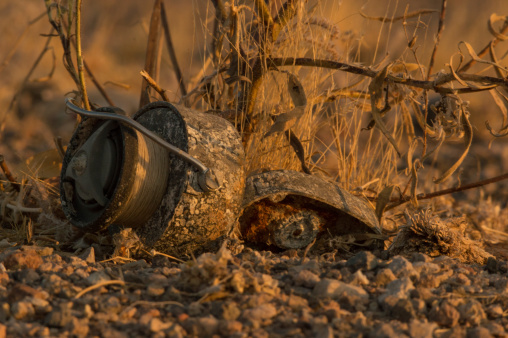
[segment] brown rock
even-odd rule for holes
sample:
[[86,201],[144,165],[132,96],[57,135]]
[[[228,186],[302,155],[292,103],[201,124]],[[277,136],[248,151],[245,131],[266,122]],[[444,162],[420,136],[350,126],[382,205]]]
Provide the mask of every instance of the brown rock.
[[267,303],[266,304],[262,304],[254,308],[245,310],[243,312],[243,317],[246,319],[253,321],[260,321],[274,317],[277,313],[277,311],[273,304]]
[[379,271],[376,276],[374,282],[378,285],[383,287],[385,286],[396,279],[395,275],[394,274],[391,269],[385,268],[380,270]]
[[147,294],[150,296],[155,297],[159,297],[163,295],[165,291],[165,287],[159,282],[153,282],[147,286]]
[[140,316],[139,320],[139,324],[144,325],[149,325],[149,324],[152,319],[160,316],[160,312],[156,309],[152,309]]
[[9,303],[3,302],[1,303],[0,304],[0,323],[2,322],[6,322],[10,316],[10,307]]
[[95,252],[93,247],[88,247],[79,257],[87,263],[94,264],[95,262]]
[[28,268],[37,269],[43,262],[42,258],[34,251],[30,250],[31,251],[18,251],[14,252],[5,258],[3,262],[6,269],[11,270],[24,269]]
[[293,276],[294,281],[297,286],[303,286],[309,288],[314,288],[314,287],[320,280],[319,276],[311,271],[309,270],[302,270]]
[[437,326],[435,323],[429,323],[425,321],[420,321],[415,319],[410,322],[409,327],[409,333],[411,337],[431,338],[433,337],[433,333]]
[[79,319],[75,317],[72,317],[70,322],[69,323],[66,327],[69,331],[72,336],[77,337],[86,337],[88,334],[89,330],[88,319]]
[[396,319],[397,319],[404,322],[408,322],[413,319],[415,318],[416,314],[411,301],[408,299],[399,299],[395,304],[390,310],[391,315]]
[[29,297],[37,298],[41,299],[45,299],[47,298],[47,294],[43,292],[37,290],[27,285],[16,283],[11,289],[7,297],[8,300],[11,304],[20,300],[28,296]]
[[155,333],[160,331],[165,330],[171,327],[172,325],[172,323],[166,323],[162,322],[159,318],[152,318],[149,323],[148,325],[150,331]]
[[118,314],[122,309],[122,307],[120,302],[118,298],[114,296],[109,296],[100,303],[100,309],[102,312]]
[[230,302],[232,303],[227,303],[222,306],[223,313],[222,315],[225,320],[231,321],[235,320],[240,316],[241,312],[241,311],[236,303]]
[[31,303],[35,310],[35,314],[38,315],[42,315],[46,314],[51,311],[53,309],[49,302],[46,300],[38,298],[29,297],[24,299],[28,302]]
[[474,299],[471,299],[466,302],[458,307],[458,312],[459,310],[461,322],[466,322],[473,326],[477,326],[487,319],[485,312],[481,303]]
[[241,322],[234,320],[220,320],[218,330],[219,330],[219,334],[223,336],[230,336],[242,330],[243,326]]
[[449,302],[445,300],[440,305],[436,304],[431,310],[429,314],[429,319],[437,323],[442,326],[451,327],[456,326],[458,322],[460,317],[460,313],[453,306],[449,304]]
[[495,281],[494,285],[498,292],[503,293],[508,293],[508,279],[504,278],[500,278],[499,280]]
[[355,296],[361,298],[368,299],[368,295],[366,291],[362,288],[357,286],[347,284],[340,281],[324,278],[318,282],[315,286],[313,290],[313,296],[320,298],[327,298],[325,297],[333,298],[339,297],[344,294],[350,296]]
[[476,327],[468,329],[467,334],[467,338],[493,338],[494,336],[490,333],[488,329],[484,327]]
[[18,320],[30,320],[34,317],[35,312],[34,308],[31,303],[23,301],[19,301],[19,302],[14,303],[11,307],[10,311],[12,316],[13,317]]
[[200,327],[200,331],[204,333],[208,336],[209,335],[211,336],[217,333],[219,326],[219,321],[215,317],[210,315],[211,316],[202,317],[197,319],[197,322]]
[[127,332],[123,332],[115,329],[111,327],[103,325],[103,326],[100,327],[100,334],[102,337],[115,338],[128,338],[129,336]]
[[313,327],[313,331],[314,337],[319,338],[332,338],[334,337],[333,328],[329,325],[319,325],[314,328]]
[[492,304],[494,305],[490,305],[487,309],[487,313],[490,318],[494,318],[493,319],[502,317],[504,313],[504,311],[501,305],[497,304]]
[[423,287],[432,288],[438,288],[441,284],[441,283],[449,278],[453,275],[453,270],[446,270],[438,273],[432,274],[426,274],[422,276],[421,277],[419,281],[419,285]]
[[9,275],[5,272],[0,272],[0,285],[6,286],[9,281]]
[[51,312],[47,315],[44,321],[45,325],[52,327],[61,328],[65,326],[71,322],[72,318],[71,311],[72,305],[71,301],[66,303],[62,303]]
[[290,308],[294,310],[299,310],[308,306],[308,302],[305,298],[295,295],[289,295],[287,303]]

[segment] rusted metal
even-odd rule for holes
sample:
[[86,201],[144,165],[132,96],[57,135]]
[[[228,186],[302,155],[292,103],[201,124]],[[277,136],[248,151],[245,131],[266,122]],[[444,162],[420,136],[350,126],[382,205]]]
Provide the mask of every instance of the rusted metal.
[[[244,150],[237,131],[230,123],[220,117],[195,111],[175,104],[172,108],[163,102],[156,102],[148,105],[134,116],[135,119],[149,129],[157,133],[164,134],[166,129],[171,128],[170,124],[160,124],[166,114],[174,114],[176,110],[185,121],[187,137],[188,154],[198,159],[215,173],[220,186],[219,190],[203,194],[198,184],[198,172],[194,171],[186,162],[176,158],[171,160],[171,169],[174,173],[169,176],[170,180],[167,191],[157,211],[142,227],[136,228],[136,232],[145,244],[159,251],[181,256],[185,254],[206,250],[210,245],[214,245],[213,241],[226,235],[232,230],[240,210],[245,181],[245,175],[243,167],[245,158]],[[173,189],[176,185],[180,189]]]
[[[332,183],[318,177],[294,171],[281,170],[262,173],[250,176],[246,182],[242,213],[239,219],[239,228],[242,238],[248,241],[262,244],[275,245],[284,249],[296,249],[305,247],[322,234],[334,236],[363,233],[381,234],[380,226],[373,210],[366,201],[352,194]],[[381,247],[383,242],[376,240],[371,242],[373,247]]]
[[[76,226],[86,231],[98,231],[114,224],[133,228],[146,248],[180,256],[204,250],[231,231],[239,213],[245,180],[243,167],[245,154],[238,133],[230,123],[219,117],[194,111],[185,107],[162,102],[155,102],[145,106],[133,116],[134,120],[173,146],[193,157],[213,172],[219,187],[213,191],[204,191],[202,184],[202,171],[185,158],[176,153],[160,152],[160,143],[147,155],[140,156],[141,143],[147,142],[143,135],[130,127],[111,120],[106,123],[89,117],[81,123],[71,140],[64,159],[62,169],[61,197],[63,209],[68,219]],[[87,163],[79,160],[84,150],[91,166],[94,161],[89,140],[98,138],[115,144],[118,154],[104,156],[101,163],[110,159],[117,162],[118,170],[112,164],[108,171],[115,173],[114,177],[101,174],[96,175],[100,182],[108,182],[108,189],[99,190],[86,184],[90,179],[83,180],[81,172],[87,170]],[[150,198],[151,189],[158,193],[162,188],[162,198],[134,203],[133,199],[139,198],[138,190]],[[158,178],[161,170],[165,173],[163,180],[153,180],[153,166],[158,166]],[[142,185],[145,189],[133,189],[136,185]],[[149,190],[143,184],[150,181]],[[93,133],[102,133],[99,138]],[[162,161],[156,156],[165,156]],[[105,107],[103,111],[112,112]]]

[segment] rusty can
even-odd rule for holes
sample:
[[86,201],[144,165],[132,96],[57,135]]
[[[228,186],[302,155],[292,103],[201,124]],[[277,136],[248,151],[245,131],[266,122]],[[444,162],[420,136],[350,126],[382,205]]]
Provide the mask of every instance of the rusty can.
[[[368,234],[381,235],[381,229],[373,209],[362,198],[355,196],[333,183],[316,176],[288,170],[276,170],[252,175],[247,178],[242,210],[239,220],[239,229],[240,235],[244,240],[255,243],[273,245],[282,249],[297,249],[306,247],[322,234],[333,236]],[[371,243],[371,248],[382,248],[384,241],[375,239]]]
[[85,231],[94,232],[104,229],[113,224],[134,229],[144,246],[163,252],[181,256],[206,249],[214,241],[230,233],[240,210],[245,180],[243,165],[245,156],[239,134],[231,124],[220,117],[195,111],[185,107],[165,102],[154,102],[143,107],[130,119],[118,108],[105,107],[92,112],[81,109],[68,100],[67,107],[84,117],[70,141],[63,161],[60,186],[62,207],[66,216],[73,225]]

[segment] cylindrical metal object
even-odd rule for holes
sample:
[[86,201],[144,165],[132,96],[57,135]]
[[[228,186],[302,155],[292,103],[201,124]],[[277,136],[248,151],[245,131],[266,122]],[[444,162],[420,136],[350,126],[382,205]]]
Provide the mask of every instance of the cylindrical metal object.
[[[156,140],[120,121],[112,120],[84,119],[73,136],[63,162],[61,178],[61,197],[63,209],[72,224],[86,231],[96,231],[114,224],[134,228],[142,242],[148,247],[163,252],[181,256],[207,247],[215,240],[231,232],[239,211],[245,180],[243,167],[244,153],[240,138],[235,128],[227,121],[219,117],[194,111],[184,107],[163,102],[154,102],[144,107],[134,115],[133,119],[145,128],[159,136],[165,143]],[[203,190],[203,170],[207,166],[220,187],[214,191]],[[179,149],[170,153],[163,146],[166,142]],[[179,150],[186,152],[184,157],[178,154]],[[192,163],[203,164],[198,167]]]
[[[373,209],[362,199],[352,194],[332,183],[315,176],[288,170],[276,170],[253,175],[247,178],[243,203],[242,213],[239,219],[239,228],[241,237],[247,241],[263,244],[274,245],[283,249],[293,249],[304,248],[321,234],[336,236],[352,234],[381,234],[381,230]],[[383,240],[373,240],[371,248],[382,248]]]

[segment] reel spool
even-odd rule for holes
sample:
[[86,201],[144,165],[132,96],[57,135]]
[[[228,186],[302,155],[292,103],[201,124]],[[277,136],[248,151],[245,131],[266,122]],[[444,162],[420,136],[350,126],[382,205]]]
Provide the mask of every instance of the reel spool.
[[131,119],[125,116],[112,114],[113,108],[103,108],[95,112],[88,112],[68,103],[70,109],[83,115],[97,117],[84,119],[73,136],[63,161],[60,186],[62,206],[65,214],[72,224],[87,232],[93,232],[106,228],[112,224],[133,228],[145,245],[163,252],[181,255],[189,253],[206,246],[216,239],[228,233],[232,228],[239,210],[244,184],[243,160],[244,154],[239,135],[233,126],[219,117],[201,113],[165,102],[154,102],[144,107]]

